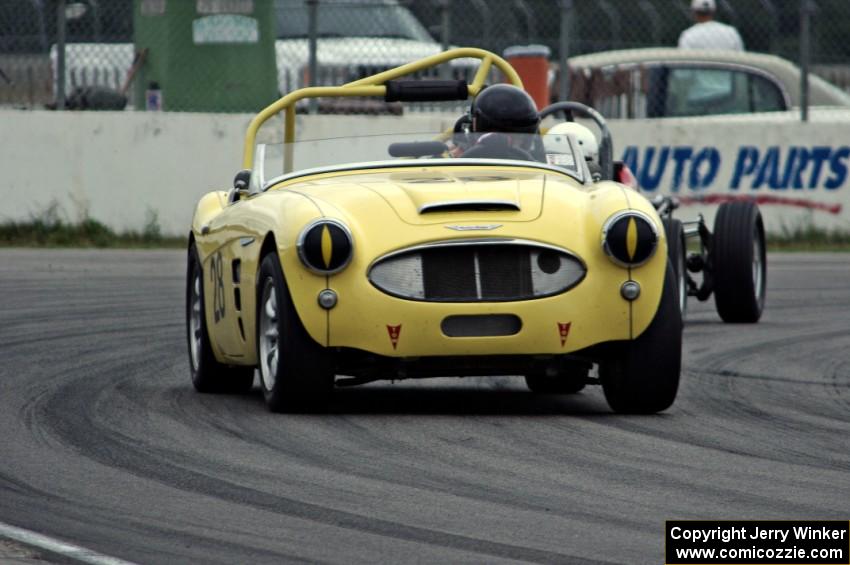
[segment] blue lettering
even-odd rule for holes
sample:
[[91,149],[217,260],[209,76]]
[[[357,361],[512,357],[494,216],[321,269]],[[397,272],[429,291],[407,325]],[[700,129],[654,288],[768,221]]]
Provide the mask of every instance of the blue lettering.
[[[846,184],[850,178],[850,146],[831,147],[825,146],[806,147],[773,145],[761,150],[755,146],[740,146],[730,182],[730,190],[737,191],[749,178],[752,191],[766,187],[772,190],[812,190],[822,187],[828,190],[836,190]],[[717,147],[663,146],[626,146],[621,160],[634,172],[641,188],[650,192],[658,190],[666,174],[671,161],[673,169],[670,190],[675,193],[681,192],[686,183],[689,190],[698,191],[711,187],[716,181],[722,165],[722,156]]]
[[[796,148],[792,147],[789,152],[785,161],[785,167],[780,166],[782,162],[781,153],[778,157],[776,167],[771,172],[768,182],[768,186],[773,190],[787,190],[787,179],[789,171],[789,164],[796,160]],[[782,170],[782,175],[780,178],[780,170]]]
[[779,178],[772,179],[772,188],[783,190],[787,189],[793,177],[795,167],[800,151],[806,151],[801,148],[792,146],[789,151],[788,156],[785,162],[781,179]]
[[685,163],[691,158],[693,151],[691,147],[676,147],[673,151],[673,158],[676,164],[675,165],[672,190],[674,192],[680,192]]
[[753,146],[742,146],[739,150],[731,183],[731,190],[739,190],[742,177],[751,175],[754,173],[759,160],[759,149]]
[[814,147],[811,153],[814,160],[814,165],[808,187],[810,189],[814,189],[818,186],[824,162],[830,159],[831,151],[829,147],[820,146],[818,147]]
[[847,177],[848,169],[846,162],[845,162],[850,155],[850,147],[845,147],[840,148],[834,152],[830,161],[830,167],[832,171],[832,176],[826,181],[825,188],[828,190],[834,190],[843,185]]
[[668,146],[663,146],[660,150],[654,173],[652,171],[652,162],[656,151],[656,147],[647,147],[644,154],[643,163],[640,169],[639,179],[641,187],[651,191],[657,189],[665,172],[670,150]]
[[804,188],[804,184],[802,179],[802,175],[811,160],[811,153],[807,148],[799,148],[797,162],[794,168],[794,172],[792,175],[792,183],[791,187],[796,190],[800,190]]
[[774,188],[770,181],[776,178],[779,158],[779,146],[771,146],[766,151],[764,159],[759,167],[757,175],[752,185],[753,190],[761,188],[765,183],[769,184],[771,188]]
[[[689,178],[689,187],[694,190],[698,190],[706,188],[711,185],[717,175],[720,164],[720,153],[716,148],[710,147],[705,147],[694,158],[691,167]],[[706,162],[708,169],[704,174],[700,172]]]

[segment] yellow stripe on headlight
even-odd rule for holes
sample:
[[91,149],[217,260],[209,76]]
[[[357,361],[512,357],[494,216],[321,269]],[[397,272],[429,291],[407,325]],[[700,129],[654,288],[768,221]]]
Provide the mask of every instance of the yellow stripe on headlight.
[[629,220],[626,237],[627,252],[630,260],[633,260],[637,250],[638,240],[638,230],[636,222],[633,216]]
[[326,268],[329,268],[332,260],[333,245],[331,233],[327,225],[325,225],[322,230],[321,241],[322,258]]

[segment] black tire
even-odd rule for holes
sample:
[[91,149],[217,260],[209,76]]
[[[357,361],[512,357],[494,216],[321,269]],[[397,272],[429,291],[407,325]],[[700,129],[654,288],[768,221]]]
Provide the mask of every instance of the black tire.
[[[262,260],[257,281],[257,341],[260,381],[267,407],[274,412],[296,412],[319,411],[325,409],[333,391],[334,376],[329,352],[311,338],[302,324],[293,305],[276,252],[268,253]],[[266,308],[272,292],[274,293],[274,317]]]
[[579,392],[585,388],[588,374],[588,369],[584,367],[570,368],[568,372],[552,376],[541,374],[530,374],[525,376],[525,381],[529,390],[537,394],[574,394]]
[[682,331],[683,326],[677,297],[675,277],[672,265],[668,262],[660,304],[653,320],[645,331],[635,339],[624,344],[619,356],[600,363],[600,377],[606,399],[613,410],[620,413],[656,413],[669,408],[674,402],[677,392],[681,369]]
[[207,327],[203,282],[203,269],[193,242],[188,251],[186,297],[186,323],[188,352],[192,384],[199,393],[243,393],[252,389],[254,377],[254,367],[238,366],[230,366],[217,361],[213,352]]
[[683,226],[681,221],[671,218],[665,218],[663,221],[668,249],[668,256],[673,267],[676,282],[680,308],[684,320],[687,312],[688,291],[687,276],[687,245]]
[[715,302],[717,311],[723,321],[729,323],[754,323],[759,321],[764,308],[767,278],[765,237],[762,217],[756,204],[752,202],[737,201],[722,204],[719,208],[715,220],[710,262],[713,273]]

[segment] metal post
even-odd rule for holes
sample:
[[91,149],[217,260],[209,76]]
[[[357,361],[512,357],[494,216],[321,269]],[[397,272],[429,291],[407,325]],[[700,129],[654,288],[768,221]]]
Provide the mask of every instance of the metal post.
[[39,0],[29,0],[29,1],[33,8],[33,13],[37,13],[39,15],[37,19],[38,31],[41,48],[43,52],[48,52],[49,48],[49,42],[47,38],[46,25],[45,18],[46,16],[44,8]]
[[573,0],[560,0],[560,27],[559,50],[559,71],[560,75],[558,100],[564,101],[569,99],[570,91],[570,75],[568,63],[569,57],[569,48],[571,37],[571,22],[573,7]]
[[[443,51],[450,49],[451,23],[451,0],[440,0],[439,3],[441,15],[441,46]],[[444,79],[451,79],[451,68],[447,63],[439,67],[440,77]]]
[[56,42],[57,48],[57,68],[56,91],[56,110],[65,110],[65,101],[66,97],[65,86],[66,62],[65,52],[66,38],[66,0],[58,0],[57,5],[57,38]]
[[[308,86],[316,86],[318,79],[318,63],[317,59],[318,37],[318,8],[319,0],[306,0],[308,11],[308,44],[309,56],[308,71],[309,75]],[[315,98],[310,98],[308,105],[310,114],[314,114],[318,113],[318,100]]]
[[101,34],[102,32],[100,8],[97,0],[88,0],[89,6],[90,4],[92,10],[93,24],[93,33],[95,40],[99,42],[102,41]]
[[449,50],[450,46],[451,20],[450,0],[440,0],[441,22],[441,46],[443,51]]
[[809,75],[811,52],[811,18],[813,10],[812,0],[802,0],[801,6],[800,62],[800,88],[801,120],[806,123],[809,118]]

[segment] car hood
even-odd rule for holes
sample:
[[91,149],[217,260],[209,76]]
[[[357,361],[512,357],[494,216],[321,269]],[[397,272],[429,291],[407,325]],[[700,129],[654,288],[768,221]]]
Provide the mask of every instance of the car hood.
[[288,187],[292,191],[302,193],[318,204],[324,213],[339,214],[379,221],[383,214],[393,214],[407,224],[417,225],[453,222],[528,222],[540,217],[548,173],[528,168],[507,168],[495,170],[470,167],[453,167],[440,169],[412,168],[390,171],[348,172],[344,174],[311,179]]
[[[321,217],[338,220],[349,228],[358,249],[354,267],[359,272],[365,272],[374,259],[398,250],[429,242],[472,239],[509,239],[533,241],[566,249],[586,261],[604,258],[601,236],[604,224],[612,215],[629,208],[637,209],[653,217],[657,217],[652,205],[638,194],[615,182],[582,184],[568,175],[543,167],[511,165],[464,165],[445,166],[411,166],[320,172],[282,180],[261,194],[254,205],[262,217],[275,218],[281,231],[275,235],[282,250],[294,247],[304,226]],[[421,211],[427,205],[437,205],[437,209]],[[609,260],[602,263],[614,267]],[[445,203],[462,205],[453,207]]]

